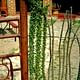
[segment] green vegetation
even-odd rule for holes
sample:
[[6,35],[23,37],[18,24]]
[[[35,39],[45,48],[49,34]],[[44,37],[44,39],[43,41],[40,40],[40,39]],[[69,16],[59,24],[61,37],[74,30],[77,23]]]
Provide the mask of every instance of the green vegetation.
[[29,66],[30,76],[30,80],[45,80],[44,65],[45,67],[44,63],[45,59],[45,53],[46,39],[47,24],[46,22],[47,22],[46,18],[47,20],[46,15],[48,13],[45,13],[45,11],[48,12],[45,10],[47,10],[47,6],[46,8],[43,8],[43,4],[41,0],[35,0],[37,1],[34,0],[32,1],[30,1],[31,6],[30,7],[30,11],[31,9],[30,14],[31,12],[30,21],[29,36]]
[[[72,15],[71,13],[71,15],[67,13],[66,17],[63,21],[62,26],[60,26],[60,30],[59,34],[60,32],[58,39],[59,40],[58,45],[58,50],[56,51],[54,50],[55,46],[54,41],[55,43],[54,38],[55,38],[54,31],[54,25],[52,25],[56,22],[55,21],[52,17],[49,21],[47,18],[47,12],[48,6],[43,7],[43,4],[41,0],[33,0],[31,1],[29,0],[30,5],[29,9],[31,14],[30,17],[29,35],[29,64],[30,80],[70,80],[74,78],[76,79],[76,78],[72,76],[74,72],[72,71],[75,69],[72,69],[71,56],[73,44],[75,44],[75,40],[77,42],[78,46],[77,46],[79,50],[79,55],[80,53],[80,44],[79,39],[77,34],[80,27],[80,25],[76,25],[79,27],[75,27],[75,24],[79,24],[78,20],[76,23],[76,21],[72,22],[72,18],[70,18],[68,17]],[[48,68],[48,76],[47,78],[49,79],[46,79],[45,72],[45,62],[46,56],[45,58],[46,52],[45,54],[46,50],[46,46],[47,38],[48,36],[49,46],[48,44],[49,48],[49,52],[50,50],[49,55],[50,55],[49,58],[50,58],[49,63],[48,61],[49,67],[47,64]],[[65,34],[64,32],[65,24],[64,26],[65,22],[67,22],[67,27],[65,31]],[[79,80],[80,74],[80,68],[79,70],[77,80]],[[54,57],[55,55],[56,59],[54,59]],[[48,35],[46,34],[49,33]]]

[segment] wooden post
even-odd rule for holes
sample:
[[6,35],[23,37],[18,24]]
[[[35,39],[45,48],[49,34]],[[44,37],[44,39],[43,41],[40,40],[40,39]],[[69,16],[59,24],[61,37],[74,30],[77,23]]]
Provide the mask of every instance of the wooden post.
[[6,15],[8,14],[7,11],[7,4],[6,0],[1,0],[1,11],[4,11]]
[[28,80],[28,29],[27,16],[27,3],[25,3],[25,0],[20,0],[20,48],[21,58],[20,56],[21,60],[21,80]]

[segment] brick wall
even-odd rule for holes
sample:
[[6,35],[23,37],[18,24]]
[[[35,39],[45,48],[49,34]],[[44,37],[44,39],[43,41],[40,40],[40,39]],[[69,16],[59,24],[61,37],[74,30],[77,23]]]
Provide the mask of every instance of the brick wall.
[[8,11],[8,15],[14,16],[16,13],[16,7],[15,0],[7,0]]
[[[7,0],[7,5],[8,3],[7,7],[8,5],[8,15],[15,15],[16,13],[16,5],[15,0]],[[43,4],[45,5],[49,4],[50,5],[48,9],[48,14],[51,15],[52,15],[52,0],[43,0]]]

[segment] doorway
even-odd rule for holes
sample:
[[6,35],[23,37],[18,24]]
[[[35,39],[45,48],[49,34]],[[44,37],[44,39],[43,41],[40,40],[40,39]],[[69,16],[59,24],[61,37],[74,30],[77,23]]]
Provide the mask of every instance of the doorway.
[[20,0],[17,0],[15,1],[16,5],[16,12],[20,12]]

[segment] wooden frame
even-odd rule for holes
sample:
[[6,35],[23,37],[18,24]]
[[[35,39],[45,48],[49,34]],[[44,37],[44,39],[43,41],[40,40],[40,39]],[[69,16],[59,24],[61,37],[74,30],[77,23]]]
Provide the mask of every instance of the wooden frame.
[[27,19],[28,17],[27,14],[28,16],[27,9],[27,3],[26,2],[28,1],[24,0],[20,0],[20,49],[21,57],[20,55],[21,61],[21,80],[28,80],[28,24],[27,21],[28,23]]

